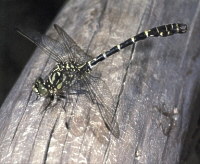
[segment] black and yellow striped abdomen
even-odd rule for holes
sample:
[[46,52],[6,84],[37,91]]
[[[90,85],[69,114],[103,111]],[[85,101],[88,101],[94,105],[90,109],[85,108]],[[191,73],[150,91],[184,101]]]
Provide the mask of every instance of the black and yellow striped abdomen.
[[88,66],[91,68],[95,66],[96,64],[119,51],[124,48],[137,42],[145,39],[149,37],[165,37],[179,33],[185,33],[187,30],[187,25],[185,24],[174,23],[174,24],[163,25],[161,26],[155,27],[149,30],[147,30],[134,36],[135,37],[130,38],[116,46],[115,46],[108,51],[104,52],[106,53],[101,54],[92,60],[88,62]]

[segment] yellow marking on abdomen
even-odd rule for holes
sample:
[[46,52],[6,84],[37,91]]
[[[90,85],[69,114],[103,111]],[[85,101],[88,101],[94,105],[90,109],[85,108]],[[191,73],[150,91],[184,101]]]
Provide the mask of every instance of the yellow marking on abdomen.
[[120,50],[121,49],[119,44],[118,46],[117,44],[117,48]]
[[149,35],[148,31],[144,31],[144,32],[147,38]]

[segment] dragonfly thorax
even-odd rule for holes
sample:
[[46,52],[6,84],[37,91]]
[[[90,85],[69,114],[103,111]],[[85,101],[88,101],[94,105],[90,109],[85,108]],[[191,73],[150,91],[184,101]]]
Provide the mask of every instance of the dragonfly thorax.
[[40,76],[37,80],[36,78],[36,80],[32,87],[34,92],[38,94],[40,96],[51,96],[59,94],[62,90],[63,87],[68,87],[72,86],[75,82],[76,81],[81,79],[83,74],[84,74],[87,72],[89,72],[85,69],[85,65],[81,65],[76,63],[77,62],[61,62],[57,64],[56,65],[45,79],[44,81]]

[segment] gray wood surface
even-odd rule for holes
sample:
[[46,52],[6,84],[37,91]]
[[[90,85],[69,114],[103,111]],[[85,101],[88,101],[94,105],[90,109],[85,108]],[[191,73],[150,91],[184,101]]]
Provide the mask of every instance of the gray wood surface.
[[[137,43],[134,49],[130,47],[111,57],[96,68],[102,73],[102,77],[110,88],[117,107],[117,118],[120,128],[120,136],[119,140],[110,135],[109,142],[105,141],[99,135],[102,130],[97,127],[91,127],[91,123],[86,122],[85,112],[90,103],[86,101],[79,104],[76,108],[79,117],[74,118],[77,125],[85,125],[84,132],[71,131],[66,129],[64,124],[65,113],[59,105],[46,112],[41,112],[44,108],[44,99],[35,100],[36,96],[31,90],[32,84],[37,76],[46,76],[55,63],[51,60],[38,49],[27,64],[18,80],[0,109],[0,163],[118,163],[146,163],[150,164],[161,163],[180,163],[182,158],[187,160],[188,154],[183,152],[186,135],[191,118],[194,122],[199,118],[191,116],[194,111],[196,116],[200,113],[195,107],[198,101],[194,101],[199,94],[200,46],[199,28],[200,24],[200,4],[198,0],[189,1],[185,0],[122,0],[81,0],[70,0],[63,8],[53,23],[58,24],[64,28],[80,46],[93,56],[95,56],[130,37],[142,31],[159,25],[178,22],[189,24],[189,29],[186,34],[173,36],[165,38],[153,38]],[[51,26],[47,34],[56,38],[55,30]],[[77,128],[75,123],[73,128]]]

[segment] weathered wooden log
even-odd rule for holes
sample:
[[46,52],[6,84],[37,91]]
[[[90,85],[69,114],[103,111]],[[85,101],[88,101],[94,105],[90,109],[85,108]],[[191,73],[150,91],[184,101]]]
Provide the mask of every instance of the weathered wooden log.
[[[2,106],[0,112],[0,163],[105,163],[177,163],[181,162],[181,155],[183,151],[183,146],[188,127],[192,118],[192,111],[199,117],[199,110],[193,109],[197,103],[196,99],[199,94],[199,78],[200,62],[199,53],[200,49],[198,44],[200,40],[198,28],[200,25],[200,5],[198,1],[177,0],[175,3],[173,0],[163,1],[137,0],[126,0],[122,1],[118,0],[107,1],[91,0],[74,0],[67,3],[53,23],[59,24],[68,32],[75,41],[93,57],[132,36],[143,31],[159,25],[179,22],[188,24],[189,28],[188,33],[181,35],[176,35],[165,38],[153,38],[137,43],[135,47],[128,48],[111,57],[101,64],[97,68],[102,74],[102,79],[104,79],[111,91],[117,107],[117,119],[120,129],[120,137],[118,139],[110,135],[109,142],[105,142],[98,138],[97,133],[100,129],[93,129],[85,116],[85,112],[90,102],[86,101],[76,106],[79,110],[78,125],[86,125],[83,133],[69,131],[77,126],[66,129],[64,123],[66,112],[58,105],[49,111],[41,112],[45,107],[44,99],[35,100],[37,95],[31,91],[32,84],[37,77],[47,75],[55,63],[46,55],[37,49],[33,56],[27,64],[24,70]],[[54,29],[50,27],[48,34],[55,38],[57,37]],[[194,117],[193,123],[199,118]]]

